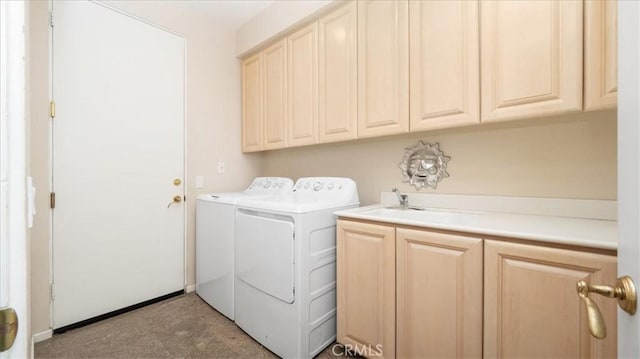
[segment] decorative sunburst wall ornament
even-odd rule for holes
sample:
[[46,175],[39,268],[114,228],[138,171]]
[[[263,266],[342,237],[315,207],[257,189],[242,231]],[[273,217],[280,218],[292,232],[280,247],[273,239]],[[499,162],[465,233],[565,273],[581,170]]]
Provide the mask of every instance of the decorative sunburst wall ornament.
[[451,157],[444,156],[444,152],[440,151],[438,142],[433,145],[424,143],[419,140],[417,144],[404,150],[404,157],[402,162],[397,166],[402,170],[403,182],[408,182],[418,190],[425,186],[436,189],[438,182],[449,176],[446,170],[447,164]]

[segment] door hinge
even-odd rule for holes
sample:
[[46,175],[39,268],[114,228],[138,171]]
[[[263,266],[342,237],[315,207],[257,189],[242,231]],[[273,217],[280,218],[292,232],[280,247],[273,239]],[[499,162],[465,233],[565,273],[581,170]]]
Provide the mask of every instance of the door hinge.
[[50,195],[50,205],[51,209],[54,209],[55,207],[56,201],[55,192],[51,192]]
[[50,116],[52,119],[55,118],[56,114],[56,106],[55,101],[51,101],[50,104]]
[[54,300],[55,298],[55,287],[54,283],[51,283],[50,288],[50,296],[51,300]]
[[50,11],[50,15],[49,19],[50,24],[49,24],[53,29],[54,25],[54,15],[53,11]]

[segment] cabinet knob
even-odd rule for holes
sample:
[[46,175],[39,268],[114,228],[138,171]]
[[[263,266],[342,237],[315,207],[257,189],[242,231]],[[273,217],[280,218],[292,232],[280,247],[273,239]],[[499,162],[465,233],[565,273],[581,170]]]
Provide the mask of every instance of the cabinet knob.
[[583,280],[578,281],[576,285],[578,296],[582,298],[587,309],[588,324],[590,332],[594,338],[603,339],[607,336],[606,327],[602,315],[596,303],[587,295],[590,293],[595,293],[609,298],[613,298],[617,299],[619,307],[631,315],[635,314],[637,306],[637,295],[635,286],[632,279],[628,276],[623,276],[618,279],[615,287],[603,285],[592,285]]

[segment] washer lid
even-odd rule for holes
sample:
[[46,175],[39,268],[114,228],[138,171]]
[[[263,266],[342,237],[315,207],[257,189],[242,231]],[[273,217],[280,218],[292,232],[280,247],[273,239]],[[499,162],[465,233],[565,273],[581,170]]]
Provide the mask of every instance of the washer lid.
[[246,198],[250,196],[244,192],[224,192],[222,193],[216,193],[202,194],[198,195],[197,199],[201,201],[215,202],[219,203],[228,204],[236,204],[240,198]]
[[243,192],[224,192],[204,194],[198,195],[197,199],[200,200],[228,204],[236,204],[238,200],[249,197],[254,198],[264,198],[283,193],[287,193],[291,191],[294,184],[292,179],[283,177],[257,177],[252,182],[250,186]]

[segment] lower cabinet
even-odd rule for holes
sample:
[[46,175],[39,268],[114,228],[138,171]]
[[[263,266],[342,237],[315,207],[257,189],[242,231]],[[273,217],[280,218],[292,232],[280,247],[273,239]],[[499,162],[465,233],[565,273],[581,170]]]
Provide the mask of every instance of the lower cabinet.
[[396,353],[398,358],[418,358],[422,357],[445,358],[461,357],[465,358],[480,357],[482,353],[482,258],[483,248],[482,239],[478,238],[411,229],[398,228],[396,232],[396,294],[397,298],[396,313]]
[[599,358],[616,356],[616,301],[591,294],[601,310],[609,333],[604,341],[595,339],[589,333],[584,305],[576,293],[576,281],[583,279],[592,284],[614,284],[616,279],[616,256],[584,251],[518,243],[505,240],[485,240],[474,234],[464,235],[425,229],[399,227],[392,224],[364,222],[339,219],[337,233],[337,341],[353,352],[367,357],[402,358],[522,358],[526,357],[565,358]]
[[395,226],[371,224],[338,220],[337,231],[337,286],[338,290],[337,301],[337,340],[350,350],[366,356],[386,358],[395,358]]
[[616,358],[616,301],[593,294],[589,294],[601,310],[609,334],[603,341],[593,338],[589,332],[585,307],[576,293],[576,282],[582,279],[592,284],[614,285],[616,281],[616,257],[585,252],[506,242],[486,240],[484,266],[485,306],[484,327],[484,356],[488,358],[520,358],[524,357],[551,358]]

